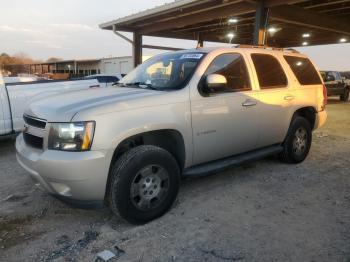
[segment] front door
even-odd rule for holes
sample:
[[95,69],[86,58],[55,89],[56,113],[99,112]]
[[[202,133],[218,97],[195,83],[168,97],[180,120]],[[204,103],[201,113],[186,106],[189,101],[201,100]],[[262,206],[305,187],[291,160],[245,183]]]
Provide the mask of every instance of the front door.
[[192,122],[193,130],[194,152],[194,164],[199,164],[205,162],[222,158],[252,150],[255,148],[257,140],[257,106],[258,104],[256,92],[252,90],[249,74],[244,59],[240,53],[226,53],[218,56],[211,62],[204,75],[202,81],[208,74],[219,74],[225,76],[227,80],[227,88],[220,90],[214,90],[202,96],[197,96],[191,99]]

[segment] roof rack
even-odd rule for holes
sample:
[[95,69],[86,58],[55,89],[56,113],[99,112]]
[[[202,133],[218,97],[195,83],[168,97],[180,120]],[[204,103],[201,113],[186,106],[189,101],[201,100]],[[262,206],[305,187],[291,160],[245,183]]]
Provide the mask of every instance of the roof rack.
[[249,45],[243,44],[239,44],[233,47],[236,48],[254,48],[261,49],[272,50],[283,51],[281,52],[288,51],[293,53],[297,53],[299,54],[300,52],[292,48],[283,48],[273,47],[262,45]]

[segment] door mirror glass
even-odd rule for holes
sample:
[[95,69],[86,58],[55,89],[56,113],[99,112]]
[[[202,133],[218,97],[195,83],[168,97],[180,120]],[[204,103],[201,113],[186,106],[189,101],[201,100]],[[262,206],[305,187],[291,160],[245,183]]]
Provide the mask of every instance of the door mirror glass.
[[223,89],[227,87],[227,80],[225,76],[218,74],[211,74],[206,77],[206,84],[207,88],[214,90],[217,89]]

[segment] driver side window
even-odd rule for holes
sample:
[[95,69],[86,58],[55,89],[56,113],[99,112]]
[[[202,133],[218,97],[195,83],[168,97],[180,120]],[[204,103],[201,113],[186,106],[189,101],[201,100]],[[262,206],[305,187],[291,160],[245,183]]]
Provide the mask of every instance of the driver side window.
[[228,54],[223,54],[216,57],[211,63],[207,69],[204,75],[207,76],[211,74],[219,74],[225,76],[227,82],[227,86],[221,90],[216,89],[210,93],[234,92],[241,91],[247,91],[251,90],[251,85],[249,76],[246,65],[244,59],[241,54],[235,53],[226,53]]

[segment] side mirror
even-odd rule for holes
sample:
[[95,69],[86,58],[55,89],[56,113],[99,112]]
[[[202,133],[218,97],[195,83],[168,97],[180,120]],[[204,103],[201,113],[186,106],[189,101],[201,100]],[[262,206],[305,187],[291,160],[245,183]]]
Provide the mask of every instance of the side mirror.
[[209,89],[214,89],[212,90],[219,89],[223,89],[227,87],[227,80],[225,76],[218,74],[211,74],[206,77],[206,87]]

